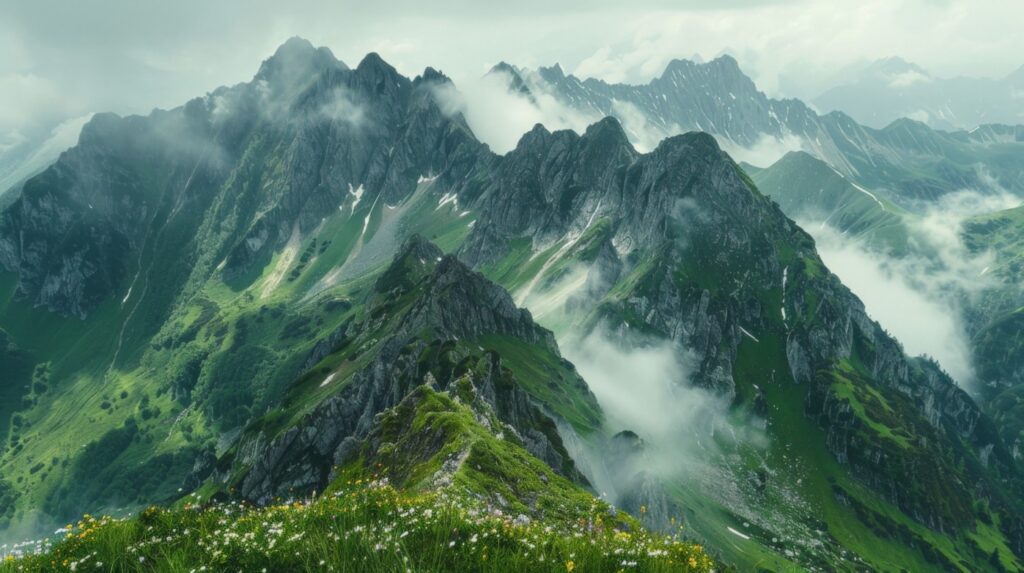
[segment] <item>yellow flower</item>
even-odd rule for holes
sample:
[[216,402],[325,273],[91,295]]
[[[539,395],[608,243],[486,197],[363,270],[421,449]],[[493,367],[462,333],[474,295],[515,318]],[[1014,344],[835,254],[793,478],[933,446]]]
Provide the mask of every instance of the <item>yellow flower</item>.
[[574,561],[570,560],[566,562],[566,566],[567,572],[571,573],[575,569],[575,565]]
[[647,510],[647,509],[645,505],[641,505],[640,509],[640,513],[643,514],[645,514]]
[[696,568],[698,564],[697,560],[693,557],[691,556],[689,559],[688,563],[691,568]]

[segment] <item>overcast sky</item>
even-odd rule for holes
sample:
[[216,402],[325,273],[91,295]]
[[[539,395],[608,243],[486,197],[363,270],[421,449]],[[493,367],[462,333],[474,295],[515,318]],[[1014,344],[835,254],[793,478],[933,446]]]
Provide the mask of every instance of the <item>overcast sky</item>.
[[300,35],[332,49],[337,57],[354,66],[368,51],[377,51],[402,72],[413,76],[429,64],[456,78],[479,75],[500,59],[528,67],[560,62],[567,71],[614,81],[643,82],[660,73],[669,59],[697,54],[707,59],[729,51],[764,90],[773,95],[812,96],[846,66],[898,54],[940,75],[1002,76],[1024,64],[1024,42],[1019,23],[1024,22],[1024,1],[1018,0],[688,0],[520,0],[508,3],[479,0],[272,1],[128,0],[4,0],[0,7],[0,147],[51,128],[56,122],[96,111],[147,112],[154,107],[172,107],[221,85],[249,80],[265,57],[289,36]]

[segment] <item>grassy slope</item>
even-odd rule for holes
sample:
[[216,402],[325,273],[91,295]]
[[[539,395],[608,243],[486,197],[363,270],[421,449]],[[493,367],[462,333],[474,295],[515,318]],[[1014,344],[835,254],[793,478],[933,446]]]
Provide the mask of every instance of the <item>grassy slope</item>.
[[[363,242],[370,241],[377,231],[382,204],[371,212],[371,203],[365,201],[353,215],[347,205],[301,241],[298,255],[279,268],[280,252],[261,269],[240,281],[225,282],[216,271],[191,297],[170,308],[165,322],[150,326],[154,312],[130,312],[135,302],[108,301],[86,320],[69,319],[32,307],[14,296],[15,275],[0,273],[0,325],[35,363],[45,363],[49,369],[48,389],[31,407],[18,413],[25,422],[3,456],[3,476],[18,493],[13,521],[31,530],[39,507],[63,520],[86,510],[122,512],[144,502],[172,498],[192,465],[187,455],[271,404],[280,397],[314,343],[352,315],[347,301],[363,292],[372,278],[343,281],[310,298],[311,288],[352,254],[367,214],[374,215]],[[405,204],[397,226],[400,235],[423,231],[450,250],[461,241],[474,217],[430,205],[429,195],[420,192]],[[111,462],[103,476],[91,475],[96,469],[78,454],[91,445],[89,452]],[[166,304],[175,295],[150,290],[139,309]],[[127,340],[115,366],[111,364],[122,327]],[[200,402],[191,405],[174,395],[187,387]],[[276,289],[265,288],[275,271],[284,271]],[[9,412],[3,412],[6,431]]]
[[771,166],[751,174],[759,189],[776,201],[787,215],[797,220],[829,225],[842,232],[861,239],[871,246],[896,253],[906,252],[909,233],[905,219],[909,214],[885,198],[884,193],[873,191],[874,199],[821,161],[803,152],[791,152]]
[[[776,318],[775,332],[753,332],[760,342],[744,339],[734,373],[742,418],[755,384],[764,390],[768,406],[768,449],[763,451],[741,449],[714,462],[748,474],[765,464],[773,471],[772,480],[781,483],[805,505],[797,509],[792,499],[745,499],[749,507],[773,516],[782,531],[802,532],[803,539],[784,539],[776,532],[754,528],[712,491],[703,489],[699,481],[691,480],[669,485],[669,489],[686,511],[688,527],[740,568],[788,569],[795,566],[792,558],[824,567],[857,570],[868,564],[879,571],[926,570],[944,567],[964,571],[972,568],[961,564],[983,562],[994,549],[1003,567],[1012,570],[1020,566],[999,530],[979,520],[973,530],[955,539],[935,532],[914,521],[852,477],[825,447],[823,431],[803,413],[806,389],[792,382],[787,364],[781,317]],[[838,398],[849,402],[870,438],[890,441],[897,447],[909,447],[909,430],[885,425],[895,419],[886,398],[866,382],[871,374],[853,371],[852,364],[840,364],[829,374],[834,380],[833,391]],[[561,244],[533,254],[527,241],[513,242],[508,255],[483,270],[514,293],[528,284]],[[656,264],[657,254],[650,254],[615,285],[605,298],[604,309],[642,289],[648,273]],[[698,261],[686,260],[676,274],[677,281],[716,291],[729,279],[711,274]],[[558,270],[588,262],[577,254],[584,251],[577,246],[548,268],[538,284],[549,286],[557,280]],[[539,322],[564,335],[581,319],[569,320],[561,316],[542,316]],[[776,288],[761,293],[763,308],[779,308],[782,292]],[[810,278],[822,275],[815,262],[805,260],[801,266]],[[619,316],[634,328],[642,326],[642,317]],[[751,536],[749,542],[728,531],[730,527]],[[808,299],[807,320],[813,320],[814,301]],[[793,257],[793,251],[781,247],[783,256]],[[855,190],[875,207],[875,201]],[[601,311],[586,322],[598,321]],[[883,222],[892,223],[892,217],[882,216]]]
[[[325,495],[315,501],[289,502],[259,510],[231,505],[200,506],[191,498],[174,510],[148,509],[132,520],[87,517],[66,531],[66,539],[44,554],[5,561],[0,571],[39,571],[57,567],[95,567],[111,571],[191,571],[199,568],[255,570],[426,571],[617,571],[627,567],[648,571],[709,571],[718,566],[700,546],[637,529],[636,522],[567,482],[519,447],[494,435],[477,421],[478,414],[455,398],[423,387],[383,417],[376,436],[388,439],[386,451],[345,468]],[[451,449],[467,449],[470,453],[441,490],[421,486],[422,467],[403,467],[403,488],[395,490],[378,472],[388,473],[392,466],[380,465],[404,447],[417,449],[423,437],[440,432],[442,449],[420,464],[432,472],[440,465],[434,458],[448,455]],[[518,502],[533,494],[533,508],[511,506],[503,510],[482,500],[499,490]],[[520,514],[519,510],[531,512],[533,519]]]

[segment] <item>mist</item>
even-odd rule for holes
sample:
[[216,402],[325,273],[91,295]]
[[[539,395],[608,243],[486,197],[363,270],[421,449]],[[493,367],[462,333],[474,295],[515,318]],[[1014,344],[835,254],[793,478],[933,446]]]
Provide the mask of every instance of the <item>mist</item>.
[[444,111],[449,114],[462,113],[476,136],[497,153],[503,154],[515,148],[520,138],[537,124],[542,124],[550,131],[569,129],[582,134],[587,126],[599,120],[601,116],[585,114],[563,104],[550,94],[531,85],[531,98],[510,89],[512,79],[507,73],[496,71],[479,77],[471,77],[459,79],[456,87],[449,84],[439,86],[435,93]]
[[927,355],[935,359],[959,384],[970,390],[976,379],[970,348],[970,330],[965,317],[964,307],[998,282],[985,272],[995,262],[992,252],[971,253],[961,239],[963,221],[972,216],[1010,208],[1020,205],[1020,199],[996,188],[986,193],[970,190],[949,194],[928,207],[919,215],[907,216],[906,222],[910,235],[908,254],[899,256],[870,247],[863,241],[816,222],[801,222],[815,237],[819,254],[827,265],[865,304],[867,312],[902,343],[909,355]]
[[[564,356],[575,365],[605,413],[605,440],[583,445],[571,436],[566,441],[580,469],[609,501],[643,519],[647,526],[668,531],[682,516],[682,506],[691,495],[713,499],[753,521],[759,514],[750,503],[750,484],[739,477],[750,473],[733,468],[741,458],[758,459],[769,446],[762,421],[743,415],[730,415],[730,400],[712,391],[692,385],[693,360],[689,352],[675,341],[651,338],[623,329],[598,328],[585,335],[559,337]],[[750,452],[750,456],[736,456],[739,451]]]
[[737,161],[745,162],[758,167],[769,167],[789,152],[794,151],[807,150],[802,139],[791,134],[787,134],[780,138],[764,133],[753,145],[745,147],[721,138],[717,138],[721,147],[725,151]]

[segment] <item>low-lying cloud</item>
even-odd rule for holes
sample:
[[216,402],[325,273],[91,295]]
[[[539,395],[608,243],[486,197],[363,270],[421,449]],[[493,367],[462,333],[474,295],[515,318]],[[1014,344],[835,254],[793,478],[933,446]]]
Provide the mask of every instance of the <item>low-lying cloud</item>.
[[901,342],[909,355],[930,355],[959,383],[969,388],[976,378],[970,350],[970,329],[965,318],[965,308],[985,291],[999,285],[986,271],[995,262],[992,252],[973,253],[964,245],[961,235],[964,221],[971,216],[1011,208],[1020,204],[1020,199],[994,187],[986,193],[970,190],[950,194],[924,209],[920,215],[909,215],[906,220],[910,236],[907,255],[898,256],[870,247],[861,240],[847,236],[830,226],[808,221],[802,225],[814,235],[819,253],[826,264],[864,303],[868,313]]
[[[580,339],[565,337],[562,341],[563,354],[575,365],[596,397],[606,416],[606,427],[610,433],[631,432],[643,442],[639,451],[632,451],[628,442],[613,441],[603,447],[574,452],[595,485],[610,496],[612,501],[630,508],[630,504],[663,502],[663,515],[648,515],[649,526],[660,527],[673,514],[671,496],[661,497],[655,492],[683,484],[713,497],[728,491],[730,500],[739,501],[744,484],[739,483],[737,475],[726,470],[731,456],[741,449],[765,450],[768,442],[761,423],[739,423],[729,415],[729,399],[712,391],[692,385],[692,356],[674,341],[648,338],[623,329],[613,330],[600,327]],[[711,483],[718,484],[719,492],[707,490]]]
[[719,146],[737,161],[745,162],[758,167],[767,167],[773,164],[789,152],[794,151],[806,150],[803,141],[800,137],[791,134],[787,134],[782,137],[777,137],[767,134],[763,134],[752,146],[742,146],[719,137]]

